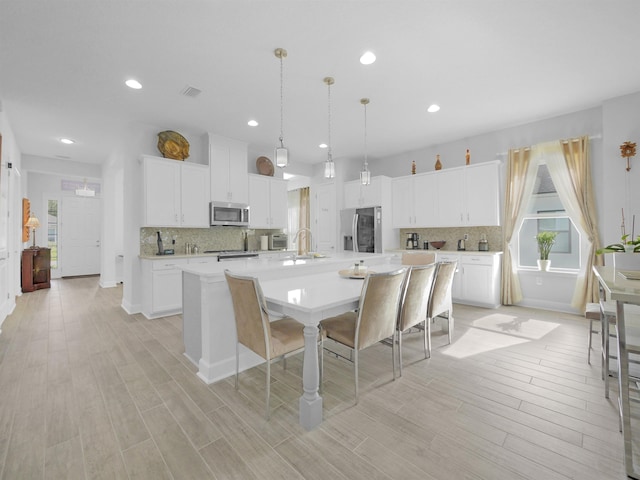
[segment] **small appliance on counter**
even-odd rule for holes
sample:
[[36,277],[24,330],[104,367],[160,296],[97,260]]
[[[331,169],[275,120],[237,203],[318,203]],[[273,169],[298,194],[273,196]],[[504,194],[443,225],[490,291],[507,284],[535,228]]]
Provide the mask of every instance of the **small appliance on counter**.
[[478,244],[478,250],[481,251],[489,251],[488,240],[487,242],[486,235],[482,233],[481,238]]
[[412,233],[407,233],[408,239],[407,237],[406,244],[406,249],[419,249],[419,234],[414,232]]
[[460,251],[465,251],[466,249],[465,244],[465,240],[463,239],[459,239],[457,245],[457,250]]
[[269,237],[269,250],[286,250],[288,243],[288,236],[285,234],[271,234]]

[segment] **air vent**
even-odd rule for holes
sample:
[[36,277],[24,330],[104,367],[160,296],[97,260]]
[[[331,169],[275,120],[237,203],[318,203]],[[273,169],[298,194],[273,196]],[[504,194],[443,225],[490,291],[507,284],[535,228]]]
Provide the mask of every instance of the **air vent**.
[[199,89],[192,86],[187,86],[180,92],[184,95],[190,97],[196,97],[203,92]]

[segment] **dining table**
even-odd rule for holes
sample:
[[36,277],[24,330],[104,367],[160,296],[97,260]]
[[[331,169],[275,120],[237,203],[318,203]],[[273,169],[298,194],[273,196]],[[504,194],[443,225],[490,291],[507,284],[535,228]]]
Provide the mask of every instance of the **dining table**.
[[[619,394],[618,403],[624,446],[624,452],[625,470],[628,477],[640,480],[640,471],[636,466],[634,460],[634,441],[637,446],[640,438],[633,438],[632,431],[637,437],[638,426],[638,416],[640,412],[640,390],[639,386],[640,378],[633,378],[629,371],[629,355],[640,355],[640,341],[635,344],[631,343],[627,332],[630,326],[640,326],[640,316],[636,314],[627,312],[629,305],[640,305],[640,271],[628,271],[610,266],[594,266],[593,271],[599,283],[600,297],[601,303],[608,299],[616,303],[616,339],[618,353],[617,358]],[[602,322],[603,328],[602,332],[606,332],[609,328]],[[632,416],[632,403],[634,406]],[[603,373],[608,376],[608,371]]]
[[[303,276],[264,280],[260,281],[267,307],[271,311],[292,317],[304,325],[303,384],[303,393],[299,400],[299,414],[300,424],[307,429],[311,429],[321,424],[323,411],[322,398],[319,393],[318,327],[321,320],[349,311],[357,309],[364,281],[364,275],[349,275],[348,271],[336,271],[311,274]],[[397,270],[402,267],[397,264],[379,264],[367,273],[381,273]]]

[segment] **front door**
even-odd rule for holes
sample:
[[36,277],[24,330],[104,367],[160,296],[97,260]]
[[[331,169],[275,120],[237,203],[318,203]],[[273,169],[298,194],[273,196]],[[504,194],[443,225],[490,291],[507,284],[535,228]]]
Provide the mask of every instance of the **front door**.
[[93,197],[63,197],[62,201],[59,250],[59,266],[62,276],[72,276],[100,274],[101,208],[101,199]]

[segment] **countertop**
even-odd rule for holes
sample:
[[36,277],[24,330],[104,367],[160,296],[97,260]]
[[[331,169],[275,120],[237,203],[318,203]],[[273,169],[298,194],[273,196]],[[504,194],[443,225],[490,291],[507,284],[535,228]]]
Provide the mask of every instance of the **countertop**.
[[[219,252],[214,253],[185,254],[184,254],[152,255],[139,255],[139,259],[150,260],[164,260],[172,258],[188,259],[195,258],[213,258],[217,257]],[[288,253],[292,255],[296,252],[293,251],[281,250],[257,250],[253,251],[242,252],[240,253],[261,254],[286,254]]]
[[391,249],[386,251],[389,253],[410,253],[429,252],[437,254],[443,254],[450,255],[454,254],[467,255],[495,255],[502,254],[502,251],[489,251],[467,250],[462,251],[456,250],[434,249],[430,249],[426,250],[422,249]]

